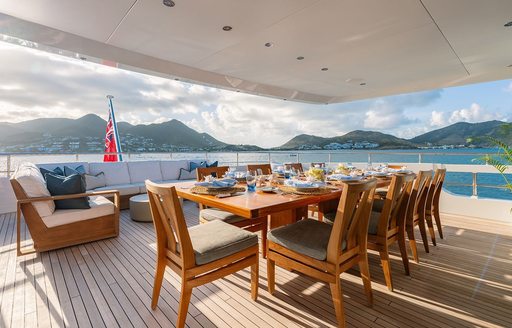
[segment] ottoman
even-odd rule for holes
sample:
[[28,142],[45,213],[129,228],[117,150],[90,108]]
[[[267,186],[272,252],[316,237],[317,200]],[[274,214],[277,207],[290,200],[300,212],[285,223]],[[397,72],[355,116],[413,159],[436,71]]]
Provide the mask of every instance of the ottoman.
[[147,194],[141,194],[139,195],[133,196],[129,199],[130,217],[132,220],[142,222],[153,222],[152,217],[150,209],[149,200]]

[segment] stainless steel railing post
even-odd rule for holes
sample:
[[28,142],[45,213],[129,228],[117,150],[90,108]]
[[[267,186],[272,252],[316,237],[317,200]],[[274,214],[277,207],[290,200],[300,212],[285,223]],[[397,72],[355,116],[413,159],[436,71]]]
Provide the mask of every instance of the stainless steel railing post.
[[269,151],[268,156],[268,163],[271,164],[271,154]]
[[328,153],[328,164],[330,165],[331,164],[332,154],[330,153]]
[[473,172],[472,175],[472,197],[477,197],[478,195],[477,177],[477,172]]
[[422,153],[418,153],[418,163],[421,164],[422,162]]
[[6,160],[7,161],[6,165],[7,173],[6,171],[7,175],[7,178],[10,178],[11,176],[11,155],[9,155],[11,154],[7,155]]
[[239,154],[237,151],[236,156],[236,165],[238,168],[239,164]]

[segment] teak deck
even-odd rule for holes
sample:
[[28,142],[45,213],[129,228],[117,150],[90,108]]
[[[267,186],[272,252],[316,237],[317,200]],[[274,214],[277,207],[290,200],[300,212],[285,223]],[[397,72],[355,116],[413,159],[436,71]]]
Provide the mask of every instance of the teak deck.
[[[158,309],[154,312],[150,309],[155,260],[155,239],[152,224],[132,222],[127,211],[122,211],[119,237],[60,250],[17,258],[15,250],[15,214],[0,215],[0,327],[167,327],[172,327],[175,321],[180,286],[176,276],[168,269],[166,273]],[[375,299],[373,308],[367,308],[361,280],[357,271],[342,274],[347,325],[357,327],[512,327],[512,225],[497,222],[443,215],[445,238],[427,254],[419,247],[420,265],[411,261],[411,277],[405,276],[397,247],[392,248],[392,264],[395,292],[387,292],[378,255],[371,252],[369,258]],[[328,286],[301,275],[276,268],[276,292],[274,297],[267,293],[266,261],[260,259],[260,293],[257,303],[250,299],[249,269],[194,290],[187,319],[188,327],[314,327],[335,326],[335,316]],[[192,202],[184,202],[189,225],[198,224],[197,207]],[[29,240],[26,230],[23,226],[22,235]]]

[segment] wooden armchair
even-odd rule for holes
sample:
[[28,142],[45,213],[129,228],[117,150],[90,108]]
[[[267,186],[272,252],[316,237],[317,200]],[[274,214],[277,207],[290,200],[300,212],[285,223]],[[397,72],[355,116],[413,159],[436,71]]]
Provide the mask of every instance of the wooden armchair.
[[373,300],[367,254],[367,234],[369,217],[372,206],[376,183],[375,179],[363,182],[344,184],[334,223],[330,224],[311,219],[302,220],[295,223],[271,230],[269,234],[267,261],[268,290],[272,295],[275,290],[275,264],[289,270],[294,270],[330,284],[335,311],[339,326],[344,327],[345,323],[340,275],[358,263],[368,301],[372,305]]
[[372,209],[368,231],[368,249],[374,250],[379,252],[387,288],[393,292],[393,286],[391,272],[391,266],[388,249],[393,243],[398,242],[405,271],[408,276],[409,272],[409,265],[408,256],[405,243],[405,217],[408,201],[415,175],[413,174],[398,174],[393,176],[387,193],[384,200],[376,200]]
[[[114,190],[75,194],[69,195],[29,198],[17,180],[11,179],[10,181],[17,200],[17,211],[16,215],[17,225],[17,256],[30,254],[36,252],[42,252],[89,242],[118,236],[119,232],[119,192]],[[36,202],[77,198],[100,195],[114,195],[114,210],[112,214],[102,216],[50,227],[47,226],[33,205]],[[22,213],[33,241],[33,249],[21,249],[20,231],[21,217]],[[87,210],[76,210],[79,211],[89,211]]]
[[413,257],[416,262],[419,263],[419,259],[414,232],[415,225],[419,227],[424,247],[426,253],[429,253],[429,249],[425,223],[425,210],[428,191],[432,177],[432,170],[427,170],[425,171],[419,171],[412,189],[406,213],[406,230]]
[[[268,216],[252,219],[245,218],[234,214],[230,212],[215,208],[207,208],[203,205],[199,203],[200,209],[199,217],[200,223],[206,223],[215,220],[220,220],[240,228],[253,232],[261,231],[262,245],[262,251],[263,257],[266,257],[266,249],[268,225]],[[221,166],[219,167],[197,168],[197,180],[200,181],[204,179],[204,177],[208,176],[214,173],[219,177],[223,176],[227,172],[228,168],[227,166]]]
[[435,247],[436,245],[436,241],[434,229],[433,224],[433,218],[434,218],[440,238],[443,239],[442,225],[441,223],[439,209],[439,201],[442,188],[446,174],[446,169],[436,169],[433,177],[432,182],[429,187],[428,194],[426,202],[425,215],[425,220],[428,227],[432,242]]
[[247,170],[253,172],[253,171],[258,172],[259,175],[268,175],[272,174],[272,169],[270,164],[248,164],[247,166]]
[[157,252],[156,269],[151,306],[154,310],[157,305],[162,284],[164,273],[167,266],[181,277],[181,293],[178,310],[177,327],[184,327],[193,288],[221,278],[251,266],[251,298],[256,301],[258,294],[258,267],[259,263],[258,254],[258,239],[256,235],[232,226],[220,221],[214,221],[188,229],[176,191],[175,187],[163,187],[146,179],[146,186],[157,239]]

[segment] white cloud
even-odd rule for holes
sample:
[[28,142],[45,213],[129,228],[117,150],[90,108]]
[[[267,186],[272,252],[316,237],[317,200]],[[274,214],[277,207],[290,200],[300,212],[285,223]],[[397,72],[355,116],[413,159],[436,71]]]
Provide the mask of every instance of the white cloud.
[[436,111],[432,111],[430,122],[430,126],[435,127],[441,127],[447,125],[447,124],[444,112]]
[[474,103],[467,109],[462,109],[456,110],[452,112],[448,121],[450,124],[463,121],[464,122],[468,122],[472,123],[493,120],[499,120],[503,118],[502,114],[487,111],[478,104]]

